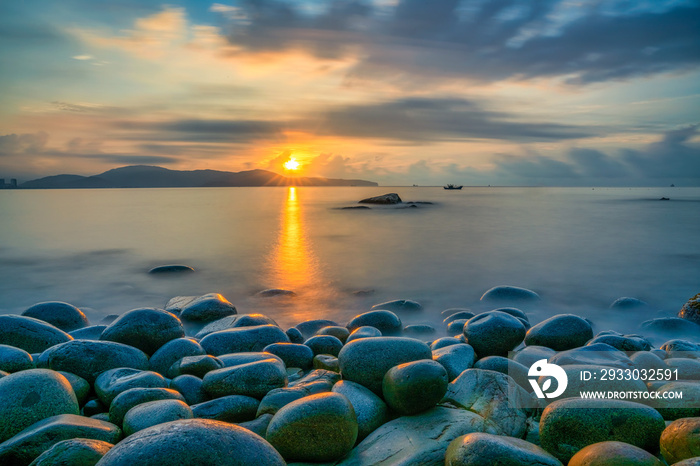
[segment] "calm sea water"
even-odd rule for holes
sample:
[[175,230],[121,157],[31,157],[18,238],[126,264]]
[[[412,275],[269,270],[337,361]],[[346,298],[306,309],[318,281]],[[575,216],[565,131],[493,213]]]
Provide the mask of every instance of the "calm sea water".
[[[579,312],[606,326],[634,330],[647,315],[628,315],[618,320],[606,307],[619,296],[633,296],[651,303],[654,315],[673,315],[687,299],[700,291],[700,188],[635,189],[573,188],[466,188],[460,191],[446,191],[441,188],[247,188],[1,191],[0,202],[0,313],[20,313],[34,303],[47,300],[67,301],[83,309],[92,320],[138,307],[161,307],[173,296],[222,292],[242,313],[265,312],[284,326],[312,318],[331,318],[343,322],[375,303],[398,298],[416,299],[426,310],[404,320],[438,322],[440,311],[450,307],[483,308],[478,299],[489,287],[508,284],[536,290],[543,298],[542,304],[526,309],[536,320],[557,312]],[[434,204],[404,209],[340,210],[362,198],[394,191],[406,201],[426,201]],[[146,274],[152,266],[181,262],[197,269],[197,273],[180,276],[158,277]],[[258,298],[254,295],[265,288],[285,288],[298,293],[295,299]],[[357,290],[374,290],[369,296],[356,296]]]

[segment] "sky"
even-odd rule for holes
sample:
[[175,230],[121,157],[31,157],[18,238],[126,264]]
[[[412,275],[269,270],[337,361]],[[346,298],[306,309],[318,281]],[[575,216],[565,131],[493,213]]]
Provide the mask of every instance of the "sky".
[[211,169],[235,171],[265,169],[289,175],[283,164],[293,157],[300,164],[299,175],[367,179],[386,185],[438,185],[449,183],[472,185],[600,186],[700,186],[700,0],[299,0],[245,0],[222,3],[190,0],[64,0],[53,2],[27,0],[0,2],[0,178],[25,180],[64,173],[92,175],[120,166],[142,164],[181,170]]

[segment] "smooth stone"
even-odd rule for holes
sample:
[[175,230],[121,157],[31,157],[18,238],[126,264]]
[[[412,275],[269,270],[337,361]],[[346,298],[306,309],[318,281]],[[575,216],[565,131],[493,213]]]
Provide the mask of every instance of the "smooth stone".
[[650,342],[643,337],[636,335],[604,334],[606,335],[599,335],[587,343],[587,346],[593,345],[599,343],[603,343],[612,346],[621,351],[649,351],[652,347]]
[[677,376],[679,380],[700,380],[700,360],[683,358],[669,358],[664,361],[666,365],[674,371],[674,377],[676,376],[675,372],[677,369]]
[[70,336],[77,340],[79,339],[84,340],[99,340],[103,332],[107,327],[107,325],[93,325],[91,326],[85,327],[69,332]]
[[108,410],[106,408],[99,399],[92,399],[87,401],[81,409],[80,414],[84,416],[89,417],[96,415],[97,414],[104,413]]
[[412,324],[404,327],[402,333],[404,336],[416,338],[427,337],[433,335],[437,332],[435,328],[431,325],[427,324]]
[[107,413],[99,413],[89,417],[92,419],[104,422],[110,422],[109,419],[109,414]]
[[443,325],[446,326],[451,322],[458,319],[464,319],[469,320],[476,315],[468,309],[459,309],[455,308],[453,309],[449,309],[442,312],[444,313],[449,311],[453,311],[455,312],[450,312],[448,316],[443,319]]
[[531,396],[509,376],[495,371],[476,369],[467,369],[459,377],[449,384],[442,403],[463,409],[469,410],[481,415],[484,419],[491,432],[521,438],[527,432],[527,411],[521,406],[526,406]]
[[700,332],[700,325],[689,320],[676,317],[661,317],[644,321],[640,326],[640,330],[645,333],[650,332],[673,337],[684,336],[697,336]]
[[692,322],[696,324],[700,325],[700,292],[693,297],[688,300],[682,307],[678,313],[678,317]]
[[335,337],[330,335],[317,335],[306,340],[304,344],[312,350],[314,355],[327,354],[337,357],[343,346],[342,341]]
[[161,424],[140,431],[128,437],[111,449],[96,465],[103,466],[120,466],[127,465],[150,466],[164,466],[168,465],[191,466],[211,465],[224,466],[256,465],[283,466],[285,462],[269,443],[249,430],[232,424],[206,419],[188,419]]
[[484,433],[476,432],[458,437],[449,444],[445,457],[445,466],[528,466],[532,465],[543,466],[564,466],[558,459],[540,447],[522,439]]
[[474,432],[483,432],[486,428],[484,419],[477,414],[466,410],[437,407],[414,416],[403,416],[384,424],[375,430],[354,448],[349,455],[336,464],[345,466],[370,464],[403,465],[444,465],[445,454],[449,444],[457,437]]
[[305,339],[302,334],[297,328],[293,327],[291,327],[285,332],[291,343],[300,344],[304,344],[302,343],[306,340]]
[[414,415],[434,407],[444,396],[447,390],[448,378],[447,372],[441,364],[432,360],[422,360],[401,364],[393,367],[386,373],[383,379],[382,389],[383,397],[389,407],[401,415]]
[[473,348],[469,344],[459,343],[439,348],[432,351],[432,359],[442,365],[446,371],[450,382],[457,378],[463,372],[473,366],[476,359],[476,355]]
[[44,452],[60,441],[78,438],[83,438],[103,441],[114,445],[122,438],[122,430],[114,424],[73,414],[62,414],[47,418],[35,423],[0,445],[0,465],[29,464]]
[[529,323],[529,319],[524,311],[517,308],[511,307],[500,307],[492,310],[506,313],[511,315],[519,319],[524,324],[526,328],[530,327]]
[[269,424],[274,415],[271,414],[264,414],[251,421],[249,421],[238,423],[239,426],[245,428],[262,437],[263,438],[265,437]]
[[254,420],[261,401],[251,397],[240,395],[230,395],[193,405],[190,407],[195,418],[211,419],[225,422],[236,423]]
[[124,417],[129,410],[140,404],[152,401],[163,400],[176,400],[185,401],[184,397],[176,390],[165,388],[132,388],[117,395],[109,406],[109,421],[114,424],[121,426],[123,423]]
[[272,325],[259,325],[261,326],[244,327],[236,328],[215,332],[208,335],[203,338],[200,343],[207,353],[216,356],[232,353],[247,352],[260,352],[268,345],[274,343],[289,342],[289,338],[279,327]]
[[70,372],[79,376],[93,384],[98,375],[107,370],[126,367],[136,369],[145,370],[149,368],[148,356],[141,350],[125,344],[105,341],[74,340],[53,347],[43,352],[39,358],[43,366],[54,370]]
[[341,380],[341,376],[337,372],[320,369],[317,369],[312,371],[305,375],[302,379],[290,384],[290,387],[301,386],[314,383],[318,383],[322,382],[329,385],[329,389],[336,383]]
[[60,441],[44,452],[31,463],[30,466],[94,466],[114,445],[105,441],[81,438]]
[[273,389],[264,396],[258,408],[257,416],[264,414],[274,414],[285,405],[304,397],[320,393],[330,392],[335,383],[340,380],[340,375],[335,372],[320,369],[312,371],[304,377],[288,387]]
[[594,337],[591,326],[589,322],[582,318],[571,314],[559,314],[545,320],[530,328],[527,333],[524,340],[526,346],[534,345],[547,347],[559,351],[563,351],[583,346]]
[[533,291],[524,288],[512,286],[497,286],[488,290],[481,296],[480,301],[487,302],[533,302],[540,301],[540,296]]
[[81,377],[71,373],[63,371],[56,371],[67,379],[71,386],[78,402],[81,407],[86,401],[90,393],[91,389],[91,384]]
[[35,304],[24,311],[21,315],[41,320],[48,323],[65,332],[69,332],[89,325],[88,319],[82,311],[73,305],[64,302],[53,301],[49,302],[43,302]]
[[359,201],[359,203],[372,204],[384,204],[388,205],[401,203],[402,201],[397,193],[390,193],[382,195],[366,198]]
[[313,369],[321,369],[340,373],[340,367],[338,358],[334,356],[326,354],[319,354],[313,357],[312,364]]
[[339,326],[335,321],[324,319],[314,319],[302,322],[293,327],[297,329],[302,335],[305,340],[316,334],[320,329],[330,326]]
[[170,367],[177,361],[187,356],[195,356],[207,354],[206,352],[197,341],[191,338],[178,338],[169,341],[159,348],[150,358],[149,362],[151,370],[159,373],[165,375]]
[[123,431],[125,436],[129,436],[146,428],[165,423],[182,419],[189,419],[193,418],[193,412],[187,404],[179,400],[158,400],[140,404],[130,409],[124,417],[123,424]]
[[55,345],[73,340],[70,335],[54,326],[41,320],[30,317],[11,315],[0,315],[0,342],[5,345],[23,349],[29,353],[40,353]]
[[592,400],[571,398],[559,400],[552,403],[544,410],[540,422],[540,438],[541,446],[565,463],[569,461],[578,451],[589,445],[605,441],[618,441],[634,445],[652,453],[658,452],[660,436],[665,427],[665,423],[658,411],[642,404],[619,400]]
[[306,397],[290,403],[280,409],[271,420],[265,437],[287,461],[307,461],[318,462],[339,460],[353,448],[358,434],[358,425],[352,403],[344,396],[337,393],[322,393]]
[[464,332],[464,328],[469,319],[455,319],[446,326],[446,334],[449,335],[461,336]]
[[378,396],[368,389],[359,384],[345,380],[341,380],[332,386],[332,392],[344,395],[351,403],[355,412],[358,424],[358,433],[357,442],[361,441],[382,425],[389,421],[388,405]]
[[10,373],[34,368],[35,366],[32,356],[26,350],[12,346],[0,344],[0,370]]
[[272,319],[262,314],[242,314],[238,315],[230,315],[209,323],[202,328],[195,336],[198,340],[211,333],[232,328],[248,327],[262,325],[273,325],[277,326],[277,323]]
[[207,373],[203,379],[203,388],[208,395],[214,398],[231,395],[244,395],[262,399],[270,390],[288,385],[285,365],[274,359],[269,359],[216,370]]
[[416,301],[403,299],[399,299],[376,304],[371,307],[371,311],[378,310],[387,310],[393,312],[415,311],[419,311],[423,309],[422,305]]
[[638,447],[626,443],[615,441],[604,441],[587,446],[582,449],[572,457],[567,466],[665,466],[657,457]]
[[666,358],[676,358],[680,357],[691,358],[696,358],[700,359],[700,345],[687,340],[678,339],[674,339],[666,342],[659,348],[666,352]]
[[171,264],[167,265],[158,266],[153,268],[148,271],[149,274],[164,274],[176,274],[191,273],[195,271],[195,269],[191,267],[186,265],[176,264]]
[[613,310],[627,311],[628,310],[643,310],[649,308],[649,304],[643,301],[636,298],[630,297],[620,297],[610,304],[609,308]]
[[351,332],[345,343],[349,343],[351,341],[363,338],[382,337],[382,332],[378,329],[372,326],[361,326],[352,331]]
[[650,352],[646,351],[642,351],[634,353],[630,357],[630,358],[635,367],[639,369],[651,369],[655,370],[660,369],[664,369],[668,368],[664,362],[664,360],[660,358],[656,355]]
[[682,400],[676,399],[665,399],[661,398],[655,401],[654,405],[662,415],[664,419],[673,421],[681,418],[690,417],[700,417],[700,382],[696,381],[676,381],[666,383],[656,390],[661,394],[668,392],[682,392],[683,396]]
[[274,343],[263,348],[263,351],[273,354],[281,358],[286,367],[297,367],[306,370],[310,369],[313,365],[314,353],[312,349],[308,346],[303,344],[287,343]]
[[161,375],[151,371],[142,371],[137,369],[127,368],[117,368],[106,371],[99,375],[95,381],[94,386],[95,392],[99,398],[106,406],[110,405],[115,397],[126,390],[134,388],[168,388],[168,381]]
[[496,371],[510,376],[515,382],[527,391],[531,392],[532,388],[528,381],[528,374],[529,368],[513,360],[500,356],[488,356],[490,357],[483,358],[476,362],[473,367],[477,369]]
[[449,346],[460,344],[464,344],[460,339],[450,336],[448,337],[442,337],[435,340],[431,343],[430,347],[432,351],[439,349]]
[[606,366],[623,369],[627,369],[635,367],[632,361],[624,352],[604,343],[597,343],[580,347],[560,352],[551,357],[548,362],[561,366],[568,365],[584,365],[588,364],[595,365]]
[[343,379],[356,382],[368,388],[378,395],[382,393],[382,383],[384,376],[388,370],[397,365],[423,359],[432,359],[432,354],[428,345],[415,339],[400,337],[376,337],[354,340],[344,346],[338,356],[340,368]]
[[166,305],[166,311],[177,312],[181,319],[190,321],[203,322],[214,321],[228,316],[237,314],[236,308],[222,295],[218,293],[210,293],[198,297],[194,296],[183,296],[172,298]]
[[183,375],[175,378],[170,381],[169,388],[178,391],[184,398],[186,403],[191,406],[197,404],[205,402],[208,398],[202,386],[203,382],[202,379],[192,375]]
[[700,457],[700,417],[691,417],[676,420],[669,424],[663,432],[660,439],[660,446],[663,457],[670,463],[675,463],[689,458]]
[[193,375],[202,378],[210,371],[220,369],[224,367],[224,363],[219,359],[210,355],[199,355],[197,356],[187,356],[177,361],[171,366],[167,372],[167,376],[170,378],[174,378],[181,375]]
[[0,379],[0,443],[5,441],[37,422],[50,417],[61,414],[79,414],[79,405],[74,392],[68,380],[60,374],[54,371],[43,369],[31,369],[11,374]]
[[471,345],[479,358],[489,356],[498,355],[502,356],[507,354],[523,341],[526,333],[526,329],[522,322],[517,318],[509,314],[499,311],[490,311],[475,316],[468,321],[464,326],[463,333],[466,338],[468,344]]
[[533,345],[531,346],[526,346],[513,354],[512,359],[522,365],[529,368],[531,366],[536,362],[542,359],[548,359],[557,353],[555,350],[542,346]]
[[168,342],[185,336],[184,328],[181,321],[172,314],[163,310],[151,308],[144,308],[129,311],[123,314],[109,325],[103,332],[100,340],[121,343],[135,347],[150,355],[154,354],[158,349]]
[[217,356],[224,364],[224,367],[231,367],[243,364],[271,359],[277,360],[283,364],[283,360],[276,355],[262,351],[260,352],[228,353]]
[[339,339],[343,343],[345,343],[350,334],[349,330],[345,327],[341,326],[328,326],[320,329],[316,334],[319,335],[330,335],[335,337]]
[[304,374],[304,371],[300,368],[291,367],[287,367],[286,370],[288,381],[289,384],[302,378]]
[[256,296],[264,298],[274,298],[278,297],[281,298],[289,298],[297,296],[294,291],[283,289],[274,288],[272,289],[267,289],[259,291]]
[[382,335],[390,336],[395,335],[399,335],[403,329],[403,325],[400,318],[393,312],[386,310],[374,310],[359,315],[355,317],[347,324],[347,328],[352,332],[361,327],[366,326],[370,326],[375,328],[380,331]]

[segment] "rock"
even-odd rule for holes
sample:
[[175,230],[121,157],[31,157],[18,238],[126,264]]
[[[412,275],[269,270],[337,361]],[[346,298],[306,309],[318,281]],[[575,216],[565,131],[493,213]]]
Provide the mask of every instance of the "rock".
[[590,345],[584,346],[565,351],[560,352],[551,357],[548,362],[561,366],[568,365],[594,365],[605,366],[623,369],[633,368],[634,365],[630,358],[623,352],[618,350],[611,346],[603,343],[598,343]]
[[675,339],[665,342],[660,349],[666,352],[666,358],[672,358],[682,357],[687,358],[696,358],[700,359],[700,345],[687,340]]
[[660,448],[664,458],[670,463],[675,463],[687,459],[695,457],[700,457],[700,417],[690,417],[676,420],[669,424],[663,432],[660,439]]
[[501,356],[488,356],[490,357],[483,358],[476,362],[473,367],[477,369],[496,371],[510,376],[515,382],[527,391],[531,392],[532,388],[528,381],[528,374],[529,368],[517,362]]
[[53,301],[49,302],[44,302],[35,304],[23,312],[22,316],[34,318],[48,323],[65,332],[69,332],[89,325],[88,319],[82,311],[73,305],[62,302]]
[[191,406],[197,404],[205,402],[208,398],[202,386],[203,382],[202,379],[192,375],[182,375],[175,378],[170,381],[169,388],[178,391],[184,398],[186,403]]
[[193,375],[202,378],[210,371],[220,369],[224,367],[224,363],[219,359],[210,355],[201,355],[197,356],[187,356],[175,362],[170,368],[167,373],[168,378],[174,378],[181,375]]
[[302,322],[293,327],[297,329],[302,335],[304,339],[307,339],[314,335],[323,328],[330,326],[339,326],[335,321],[324,319],[315,319]]
[[449,336],[451,337],[442,337],[435,340],[431,343],[430,347],[432,351],[439,349],[449,346],[454,345],[461,344],[465,344],[461,340],[455,337]]
[[450,382],[457,378],[464,370],[471,368],[474,364],[476,357],[475,353],[472,347],[467,344],[460,343],[440,348],[432,351],[432,356],[433,360],[439,363],[445,368]]
[[32,356],[25,350],[11,346],[0,344],[0,370],[10,373],[34,368],[35,366]]
[[684,358],[669,358],[664,361],[666,365],[674,371],[674,378],[676,375],[675,371],[677,370],[677,376],[679,380],[700,380],[700,360]]
[[251,421],[256,418],[256,414],[261,401],[251,397],[240,395],[231,395],[200,403],[191,406],[194,417],[198,418],[211,419],[225,422],[236,423]]
[[287,461],[308,461],[313,462],[334,461],[340,459],[352,449],[358,434],[358,425],[352,403],[344,396],[337,393],[322,393],[303,398],[288,404],[279,410],[272,419],[267,430],[266,438]]
[[552,403],[544,410],[540,422],[540,438],[542,447],[566,464],[578,451],[589,445],[605,441],[621,441],[641,448],[652,453],[658,452],[661,433],[665,427],[663,419],[657,411],[644,405],[620,400],[593,400],[571,398],[559,400]]
[[319,354],[313,357],[312,365],[313,369],[320,369],[337,372],[340,372],[339,362],[338,358],[331,355],[325,354]]
[[330,335],[335,337],[339,339],[343,343],[345,343],[350,334],[349,330],[345,327],[341,326],[329,326],[321,328],[319,331],[318,329],[317,335]]
[[562,466],[562,462],[538,446],[521,439],[478,432],[458,437],[449,444],[445,457],[445,466],[490,466],[494,465],[505,466],[528,466],[532,465],[543,466]]
[[274,343],[267,346],[262,351],[274,354],[282,359],[286,367],[297,367],[306,370],[310,369],[313,365],[314,351],[308,346],[303,344],[285,343]]
[[217,357],[224,363],[224,367],[231,367],[252,362],[262,361],[269,359],[274,359],[283,364],[282,359],[272,353],[264,352],[245,352],[243,353],[232,353],[220,355]]
[[415,301],[403,299],[399,299],[378,304],[372,306],[371,311],[380,310],[387,310],[393,312],[418,311],[422,310],[423,308],[421,304]]
[[360,200],[359,203],[372,204],[383,204],[387,205],[394,204],[398,204],[402,202],[402,201],[398,194],[394,193],[390,193],[379,196],[372,197]]
[[651,369],[655,370],[660,369],[666,369],[667,367],[663,360],[654,354],[650,352],[646,351],[642,351],[634,353],[630,357],[630,358],[636,368],[641,369]]
[[277,326],[277,323],[272,319],[262,314],[242,314],[238,315],[233,315],[221,318],[206,325],[195,335],[197,339],[200,339],[211,333],[232,328],[248,327],[262,325],[272,325]]
[[74,340],[53,347],[45,351],[39,358],[43,366],[54,370],[70,372],[79,376],[93,384],[98,375],[107,370],[126,367],[136,369],[147,370],[149,366],[147,354],[136,348],[119,343],[104,341]]
[[191,273],[195,271],[195,269],[191,267],[185,265],[175,264],[166,265],[158,266],[153,268],[148,271],[149,274],[166,275],[176,274]]
[[337,464],[346,466],[363,464],[438,465],[444,464],[446,450],[451,441],[460,436],[474,432],[481,432],[486,428],[483,418],[476,414],[466,410],[437,407],[415,416],[403,416],[384,424],[373,432],[353,449],[350,454]]
[[184,320],[200,322],[207,322],[216,320],[231,315],[237,314],[236,308],[222,295],[217,293],[210,293],[199,297],[185,296],[177,297],[170,300],[166,305],[166,311],[179,313],[180,318]]
[[692,322],[696,324],[700,325],[700,293],[698,293],[684,304],[678,314],[678,317]]
[[216,465],[221,466],[236,466],[248,464],[279,466],[285,465],[284,461],[269,443],[259,436],[244,428],[231,424],[218,421],[202,419],[188,419],[161,424],[143,430],[125,439],[110,450],[99,462],[98,466],[120,466],[124,465],[155,466],[173,465],[186,466]]
[[636,298],[628,297],[620,297],[613,302],[609,307],[610,309],[623,311],[640,310],[649,309],[649,304],[643,301]]
[[666,383],[656,390],[662,398],[664,393],[671,392],[682,393],[682,399],[666,399],[660,398],[654,401],[654,405],[666,420],[675,420],[688,417],[700,417],[700,382],[692,381],[677,381]]
[[540,296],[533,291],[523,288],[512,286],[496,286],[486,291],[479,300],[486,302],[494,302],[498,303],[507,302],[517,303],[520,302],[524,303],[540,301]]
[[207,354],[197,341],[191,338],[178,338],[169,341],[159,348],[151,357],[149,361],[150,369],[163,375],[166,375],[168,369],[177,361],[187,356],[195,356]]
[[692,458],[678,462],[673,464],[673,466],[700,466],[700,457],[695,457],[697,458]]
[[244,395],[262,399],[270,390],[287,386],[286,370],[283,364],[276,360],[270,359],[217,370],[207,373],[203,379],[203,388],[208,395],[214,398],[230,395]]
[[161,400],[176,400],[185,401],[182,395],[175,390],[163,388],[132,388],[121,393],[114,398],[109,408],[109,421],[114,424],[121,426],[123,423],[124,417],[129,410],[140,404],[152,401]]
[[303,386],[318,383],[323,383],[327,385],[329,390],[336,383],[341,380],[341,376],[337,373],[333,371],[318,369],[310,372],[300,380],[290,384],[290,387]]
[[151,308],[144,308],[129,311],[123,314],[109,325],[103,332],[100,340],[121,343],[135,347],[150,355],[154,354],[158,349],[168,342],[185,336],[184,328],[179,319],[170,313],[163,310]]
[[494,355],[507,355],[508,351],[512,350],[523,341],[526,331],[525,327],[519,319],[509,314],[498,311],[491,311],[478,315],[472,318],[465,324],[463,332],[469,345],[472,346],[479,358]]
[[446,330],[447,335],[452,335],[461,337],[463,335],[464,327],[469,320],[470,319],[455,319],[447,325]]
[[389,420],[388,409],[386,404],[383,400],[368,389],[359,384],[346,380],[342,380],[333,385],[332,392],[342,394],[349,400],[353,407],[358,424],[358,433],[357,442],[361,441],[378,428]]
[[555,350],[542,346],[533,345],[524,347],[513,355],[513,360],[528,368],[541,359],[548,359],[557,353]]
[[99,340],[103,332],[107,327],[107,325],[95,325],[91,326],[85,327],[69,332],[69,334],[73,339],[92,340]]
[[366,206],[343,206],[345,207],[341,207],[340,210],[358,210],[356,209],[366,210],[371,209],[370,207]]
[[275,297],[284,298],[291,298],[296,296],[296,293],[294,291],[282,289],[266,289],[258,292],[256,296],[263,298],[277,298]]
[[78,438],[60,441],[44,452],[31,463],[30,466],[93,466],[100,460],[103,455],[113,447],[113,444],[99,440]]
[[105,405],[109,406],[114,398],[121,393],[132,388],[168,388],[168,383],[164,377],[157,373],[150,371],[142,371],[137,369],[125,368],[119,368],[106,371],[99,375],[95,381],[94,386],[96,394]]
[[432,335],[436,334],[436,329],[432,325],[426,324],[413,324],[413,325],[404,326],[402,334],[409,337],[418,338],[426,337]]
[[70,335],[52,325],[40,320],[30,317],[11,315],[0,315],[0,341],[2,344],[20,348],[30,353],[39,353],[55,345],[69,341],[73,339]]
[[403,325],[400,318],[392,312],[387,310],[376,310],[361,314],[355,317],[347,324],[347,328],[352,332],[361,327],[366,326],[370,326],[375,328],[380,331],[382,335],[390,336],[394,335],[398,335],[402,332]]
[[370,326],[361,326],[352,331],[347,339],[345,343],[349,343],[349,342],[357,339],[366,338],[378,337],[382,336],[382,332],[378,329],[374,327]]
[[567,466],[610,466],[619,465],[642,466],[665,466],[658,458],[644,450],[635,446],[626,443],[614,441],[605,441],[586,446],[573,456]]
[[302,343],[306,340],[305,339],[301,333],[297,328],[294,327],[290,328],[285,332],[289,339],[291,343],[300,344],[304,344]]
[[340,368],[343,379],[356,382],[370,389],[376,394],[381,394],[383,378],[386,372],[396,365],[423,359],[432,359],[432,353],[426,344],[415,339],[399,337],[377,337],[354,340],[344,346],[338,356]]
[[527,346],[534,345],[547,347],[559,351],[563,351],[583,346],[594,337],[591,326],[587,321],[580,317],[570,314],[559,314],[547,319],[532,327],[528,331],[524,340]]
[[68,380],[63,376],[54,371],[43,369],[30,369],[0,378],[0,444],[29,426],[46,418],[61,414],[79,414],[79,406],[74,392]]
[[83,405],[87,399],[88,395],[90,394],[91,388],[90,384],[84,379],[74,374],[68,372],[62,371],[56,371],[60,374],[66,378],[70,384],[72,388],[77,400],[79,405]]
[[287,335],[279,327],[271,325],[261,325],[257,326],[236,328],[215,332],[208,335],[203,338],[200,343],[207,353],[216,356],[232,353],[245,352],[258,352],[270,344],[282,342],[289,342]]
[[239,426],[247,429],[260,436],[264,438],[266,434],[267,429],[271,420],[274,416],[271,414],[264,414],[251,421],[243,422],[238,424]]
[[395,411],[401,415],[414,415],[434,407],[443,397],[447,391],[448,381],[447,373],[443,366],[436,361],[428,360],[421,360],[398,365],[390,369],[385,375],[383,379],[382,389],[383,397],[388,405]]
[[468,320],[475,316],[475,314],[469,310],[465,309],[454,308],[443,311],[443,313],[450,311],[448,315],[443,320],[443,324],[446,326],[451,322],[458,319],[464,319]]
[[694,336],[700,334],[700,325],[697,324],[689,320],[676,317],[663,317],[645,321],[640,326],[641,331],[645,333],[645,335],[649,332],[673,337],[686,336]]
[[485,424],[491,432],[520,438],[527,432],[527,412],[521,407],[526,405],[530,395],[511,378],[507,375],[489,370],[473,369],[467,369],[449,385],[442,403],[475,412],[485,418]]
[[60,441],[78,438],[100,440],[114,445],[121,439],[122,433],[120,428],[110,423],[80,416],[73,414],[62,414],[47,418],[35,423],[0,445],[0,465],[30,464],[37,457]]
[[[86,402],[82,408],[80,414],[84,416],[89,417],[93,416],[97,414],[105,413],[107,410],[104,406],[99,399],[91,399]],[[109,421],[109,419],[106,420]]]
[[256,415],[259,416],[263,414],[274,414],[285,405],[304,397],[320,393],[330,392],[333,386],[340,378],[339,374],[325,370],[314,370],[301,379],[288,387],[273,389],[265,395],[260,404]]
[[517,308],[511,307],[500,307],[492,310],[506,313],[515,317],[519,319],[524,325],[528,329],[530,328],[529,319],[525,313],[525,312]]
[[603,343],[612,346],[617,349],[623,351],[648,351],[651,349],[651,345],[649,341],[643,337],[636,335],[624,335],[607,333],[609,334],[599,334],[592,340],[587,343],[587,346],[594,345],[598,343]]
[[123,426],[124,435],[129,436],[146,428],[165,423],[182,419],[189,419],[193,418],[193,411],[185,402],[178,400],[171,399],[169,400],[162,400],[152,401],[140,404],[130,409],[124,417]]
[[344,344],[336,337],[329,335],[318,335],[310,338],[303,344],[307,346],[313,351],[314,355],[325,354],[329,354],[337,357]]

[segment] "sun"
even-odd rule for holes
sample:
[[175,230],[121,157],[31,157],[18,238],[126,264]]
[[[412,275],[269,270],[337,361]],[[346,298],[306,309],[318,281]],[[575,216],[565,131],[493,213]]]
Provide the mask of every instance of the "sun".
[[287,170],[294,171],[299,169],[300,165],[292,156],[288,161],[284,163],[284,168]]

